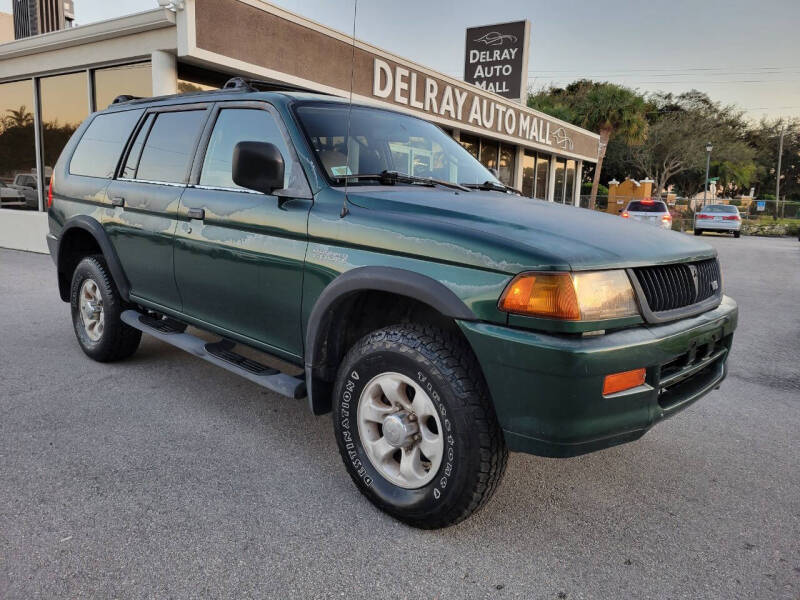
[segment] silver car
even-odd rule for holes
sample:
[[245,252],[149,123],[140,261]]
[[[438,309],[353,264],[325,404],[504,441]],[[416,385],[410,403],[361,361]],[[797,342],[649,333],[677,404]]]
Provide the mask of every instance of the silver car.
[[26,208],[26,199],[22,192],[12,188],[0,181],[0,208]]
[[672,229],[672,217],[665,203],[659,200],[643,199],[629,202],[625,209],[621,213],[621,217],[639,221],[666,229]]
[[737,238],[739,237],[742,223],[741,217],[737,207],[730,205],[714,204],[705,207],[695,214],[694,229],[694,235],[701,235],[705,231],[730,232]]

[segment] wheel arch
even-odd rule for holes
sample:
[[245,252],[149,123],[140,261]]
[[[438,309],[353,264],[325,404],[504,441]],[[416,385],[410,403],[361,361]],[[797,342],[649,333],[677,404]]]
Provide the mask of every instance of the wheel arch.
[[[305,370],[309,406],[314,414],[324,414],[330,411],[332,385],[339,362],[346,351],[347,328],[337,328],[335,320],[343,315],[350,315],[358,300],[369,298],[373,307],[376,300],[389,301],[396,299],[394,309],[412,311],[439,325],[455,327],[454,320],[477,320],[475,314],[455,293],[440,282],[426,275],[394,267],[369,266],[355,268],[340,275],[325,288],[316,301],[307,322],[305,340]],[[392,324],[391,311],[378,322],[378,326]],[[360,332],[366,328],[361,322]]]
[[130,286],[113,245],[106,231],[98,221],[86,215],[79,215],[67,220],[60,234],[55,260],[57,267],[60,298],[65,301],[69,301],[69,296],[73,270],[84,256],[99,253],[103,255],[115,285],[121,296],[125,301],[129,300]]

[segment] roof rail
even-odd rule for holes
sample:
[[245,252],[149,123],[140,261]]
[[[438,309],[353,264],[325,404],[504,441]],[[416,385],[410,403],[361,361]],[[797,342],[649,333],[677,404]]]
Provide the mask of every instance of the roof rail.
[[118,96],[112,101],[111,105],[127,102],[134,100],[142,99],[142,97],[135,96],[131,95],[124,94]]
[[307,92],[330,95],[310,88],[288,84],[240,77],[233,77],[226,82],[222,89],[225,90],[239,90],[251,92],[262,91],[284,91]]

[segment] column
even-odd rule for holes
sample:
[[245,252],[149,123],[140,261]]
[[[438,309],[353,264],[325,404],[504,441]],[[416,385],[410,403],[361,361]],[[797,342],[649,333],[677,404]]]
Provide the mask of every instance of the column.
[[522,190],[523,176],[523,164],[525,148],[522,146],[518,145],[516,146],[513,187],[518,190]]
[[555,181],[556,165],[556,155],[550,155],[549,170],[548,184],[547,201],[554,202]]
[[582,160],[577,160],[576,164],[575,175],[575,179],[573,204],[576,206],[580,206],[581,185],[582,181]]
[[175,55],[169,52],[160,50],[152,51],[151,59],[153,96],[171,95],[177,93],[177,59]]

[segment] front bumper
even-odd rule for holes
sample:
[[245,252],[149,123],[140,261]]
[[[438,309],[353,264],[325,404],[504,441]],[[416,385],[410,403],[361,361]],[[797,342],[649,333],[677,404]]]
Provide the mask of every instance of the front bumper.
[[[473,348],[483,369],[509,450],[555,457],[574,456],[637,439],[656,423],[678,412],[718,386],[726,374],[726,362],[738,318],[738,309],[734,300],[726,296],[717,308],[693,317],[661,325],[645,325],[592,337],[547,334],[484,323],[460,321],[459,325]],[[601,394],[605,375],[642,367],[647,369],[645,385],[609,396]]]

